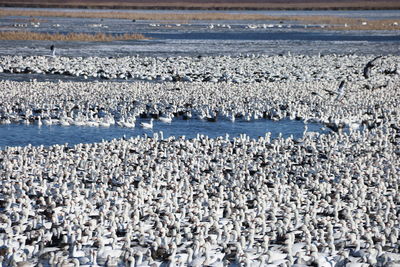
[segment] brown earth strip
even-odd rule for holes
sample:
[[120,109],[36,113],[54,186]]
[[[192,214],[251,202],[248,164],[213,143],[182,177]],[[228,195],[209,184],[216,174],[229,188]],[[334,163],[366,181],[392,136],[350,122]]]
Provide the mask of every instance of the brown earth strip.
[[93,34],[78,33],[62,34],[57,34],[39,33],[23,31],[12,31],[8,32],[4,31],[5,32],[0,32],[0,40],[37,40],[60,41],[98,41],[103,42],[119,40],[140,40],[147,39],[146,37],[140,34],[133,34],[113,35],[101,33]]

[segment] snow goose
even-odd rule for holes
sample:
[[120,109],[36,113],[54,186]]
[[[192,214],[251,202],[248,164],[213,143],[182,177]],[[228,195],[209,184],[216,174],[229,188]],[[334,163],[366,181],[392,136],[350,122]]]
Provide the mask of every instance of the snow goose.
[[152,129],[153,127],[153,118],[151,118],[150,123],[141,122],[140,124],[142,128],[147,129]]

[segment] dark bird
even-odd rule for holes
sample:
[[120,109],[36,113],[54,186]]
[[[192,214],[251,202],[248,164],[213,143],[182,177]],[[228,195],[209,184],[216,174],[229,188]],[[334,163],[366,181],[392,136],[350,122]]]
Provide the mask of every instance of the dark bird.
[[52,52],[52,56],[55,56],[55,47],[56,46],[52,45],[51,44],[50,49]]
[[395,69],[389,70],[385,70],[384,73],[386,75],[391,75],[400,74],[400,73],[396,67]]
[[365,67],[364,66],[363,75],[367,80],[370,76],[371,72],[371,68],[375,66],[374,63],[377,59],[381,58],[383,56],[378,56],[376,57],[367,63]]

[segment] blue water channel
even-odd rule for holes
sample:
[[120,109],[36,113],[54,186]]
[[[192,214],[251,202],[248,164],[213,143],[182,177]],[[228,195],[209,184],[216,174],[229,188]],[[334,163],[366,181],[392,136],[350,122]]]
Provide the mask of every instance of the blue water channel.
[[[70,145],[81,143],[93,143],[116,138],[143,136],[147,136],[152,137],[154,133],[158,133],[162,131],[165,139],[171,136],[179,137],[184,136],[189,139],[197,137],[198,134],[206,135],[211,138],[223,136],[237,137],[244,133],[251,138],[257,138],[271,132],[271,138],[278,137],[281,132],[283,137],[288,137],[292,134],[294,138],[302,138],[305,125],[303,121],[289,120],[274,121],[263,119],[248,121],[238,121],[232,122],[225,120],[220,120],[216,122],[211,122],[194,119],[190,120],[175,119],[170,125],[159,121],[154,121],[154,125],[153,129],[144,129],[139,126],[140,121],[136,121],[136,128],[123,128],[118,126],[104,127],[90,127],[68,126],[53,125],[49,126],[28,125],[20,124],[0,125],[0,149],[4,149],[7,146],[25,146],[30,144],[34,146],[44,145],[45,146],[68,143]],[[308,131],[327,133],[330,131],[322,128],[322,125],[314,123],[307,123]]]

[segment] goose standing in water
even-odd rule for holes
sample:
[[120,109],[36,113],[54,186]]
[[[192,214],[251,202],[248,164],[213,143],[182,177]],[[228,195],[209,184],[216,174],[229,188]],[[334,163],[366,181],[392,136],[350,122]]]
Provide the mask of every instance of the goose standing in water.
[[53,122],[50,116],[48,119],[43,120],[43,122],[45,125],[49,125],[48,126],[53,124]]
[[52,56],[55,57],[56,49],[54,45],[54,44],[50,46],[50,50],[52,51]]
[[37,122],[39,127],[43,125],[41,124],[43,124],[41,120],[41,116],[38,116],[38,122]]
[[135,126],[135,120],[131,119],[133,118],[129,118],[125,121],[124,119],[122,120],[121,121],[123,127],[130,128],[134,128]]

